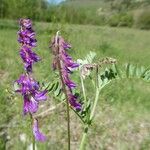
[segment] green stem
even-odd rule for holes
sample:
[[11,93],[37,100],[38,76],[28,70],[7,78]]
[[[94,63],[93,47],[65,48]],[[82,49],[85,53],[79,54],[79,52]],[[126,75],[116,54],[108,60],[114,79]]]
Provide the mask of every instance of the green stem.
[[33,134],[32,141],[32,150],[35,150],[35,139]]
[[86,99],[86,95],[85,91],[84,82],[82,76],[80,75],[81,84],[83,93],[85,103],[87,100]]
[[67,113],[67,129],[68,133],[67,131],[68,135],[68,150],[70,150],[71,145],[70,142],[70,111],[69,106],[70,108],[69,104],[69,100],[66,87],[64,82],[63,77],[61,70],[61,65],[60,61],[58,61],[58,65],[60,77],[62,84],[63,89],[65,94],[66,99]]
[[84,132],[82,138],[81,143],[79,149],[80,150],[84,150],[85,148],[85,146],[87,138],[87,132]]
[[71,108],[74,112],[80,119],[84,124],[85,122],[82,118],[78,113],[78,112],[74,110],[75,109],[71,107]]
[[[89,127],[90,126],[86,124],[85,127],[84,131],[80,145],[80,146],[79,150],[84,150],[86,145],[87,135]],[[90,118],[90,123],[92,119],[93,119],[96,107],[98,101],[99,95],[101,88],[96,87],[98,88],[96,88],[96,93],[94,102],[93,107],[91,111]]]
[[[35,138],[32,132],[32,150],[35,150]],[[30,112],[31,124],[31,128],[32,130],[33,122],[33,117],[31,113]]]
[[92,120],[94,115],[97,104],[99,96],[100,90],[102,89],[96,88],[96,94],[94,102],[93,107],[91,111],[90,118],[90,120]]

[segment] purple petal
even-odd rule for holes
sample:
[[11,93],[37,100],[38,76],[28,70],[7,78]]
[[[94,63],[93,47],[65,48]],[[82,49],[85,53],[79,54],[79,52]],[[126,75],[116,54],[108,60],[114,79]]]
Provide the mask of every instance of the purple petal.
[[70,49],[71,47],[71,45],[69,43],[65,42],[63,44],[63,48],[66,49]]
[[38,108],[38,102],[32,97],[31,96],[30,100],[28,96],[24,96],[24,106],[23,111],[25,116],[27,113],[33,113],[37,112]]
[[35,97],[36,101],[40,101],[45,100],[47,99],[46,95],[47,91],[46,90],[41,92],[36,93],[34,99]]
[[36,119],[34,119],[33,124],[33,133],[36,140],[39,141],[43,142],[46,141],[46,136],[39,131],[38,122],[38,120]]
[[20,25],[26,28],[31,28],[32,24],[31,20],[29,19],[20,19],[19,24],[20,22]]
[[76,84],[72,81],[69,79],[65,79],[65,83],[68,87],[68,88],[72,89],[70,88],[75,88],[76,86]]
[[77,103],[77,97],[75,95],[69,94],[69,101],[71,105],[72,106],[77,110],[81,110],[81,105],[78,101]]

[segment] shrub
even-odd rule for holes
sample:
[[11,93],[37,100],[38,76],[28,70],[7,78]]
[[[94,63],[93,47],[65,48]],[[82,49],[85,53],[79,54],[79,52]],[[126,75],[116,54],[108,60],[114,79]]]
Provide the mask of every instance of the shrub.
[[118,26],[124,26],[131,27],[133,24],[133,16],[130,14],[123,14],[121,15],[120,16],[120,21]]
[[114,27],[119,26],[124,26],[131,27],[133,24],[133,16],[131,14],[125,13],[119,13],[121,14],[116,14],[110,17],[110,20],[109,18],[108,23],[109,25]]
[[141,29],[150,29],[150,10],[148,9],[144,10],[142,10],[137,12],[135,16],[135,21],[134,26]]
[[116,15],[111,16],[108,21],[108,24],[113,27],[114,27],[118,26],[119,22],[119,15],[116,14]]

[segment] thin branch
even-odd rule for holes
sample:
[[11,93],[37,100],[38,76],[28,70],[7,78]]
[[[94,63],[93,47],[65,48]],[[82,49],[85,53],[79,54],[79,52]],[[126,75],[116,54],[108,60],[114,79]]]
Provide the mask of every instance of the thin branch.
[[65,101],[60,102],[62,103],[57,104],[57,105],[50,108],[38,114],[36,114],[32,117],[37,118],[42,118],[47,116],[53,111],[62,105]]

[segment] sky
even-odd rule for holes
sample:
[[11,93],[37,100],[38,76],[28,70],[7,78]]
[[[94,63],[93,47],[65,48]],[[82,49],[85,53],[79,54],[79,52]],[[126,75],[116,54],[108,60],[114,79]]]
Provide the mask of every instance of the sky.
[[47,0],[52,3],[58,4],[63,1],[66,1],[64,0]]

